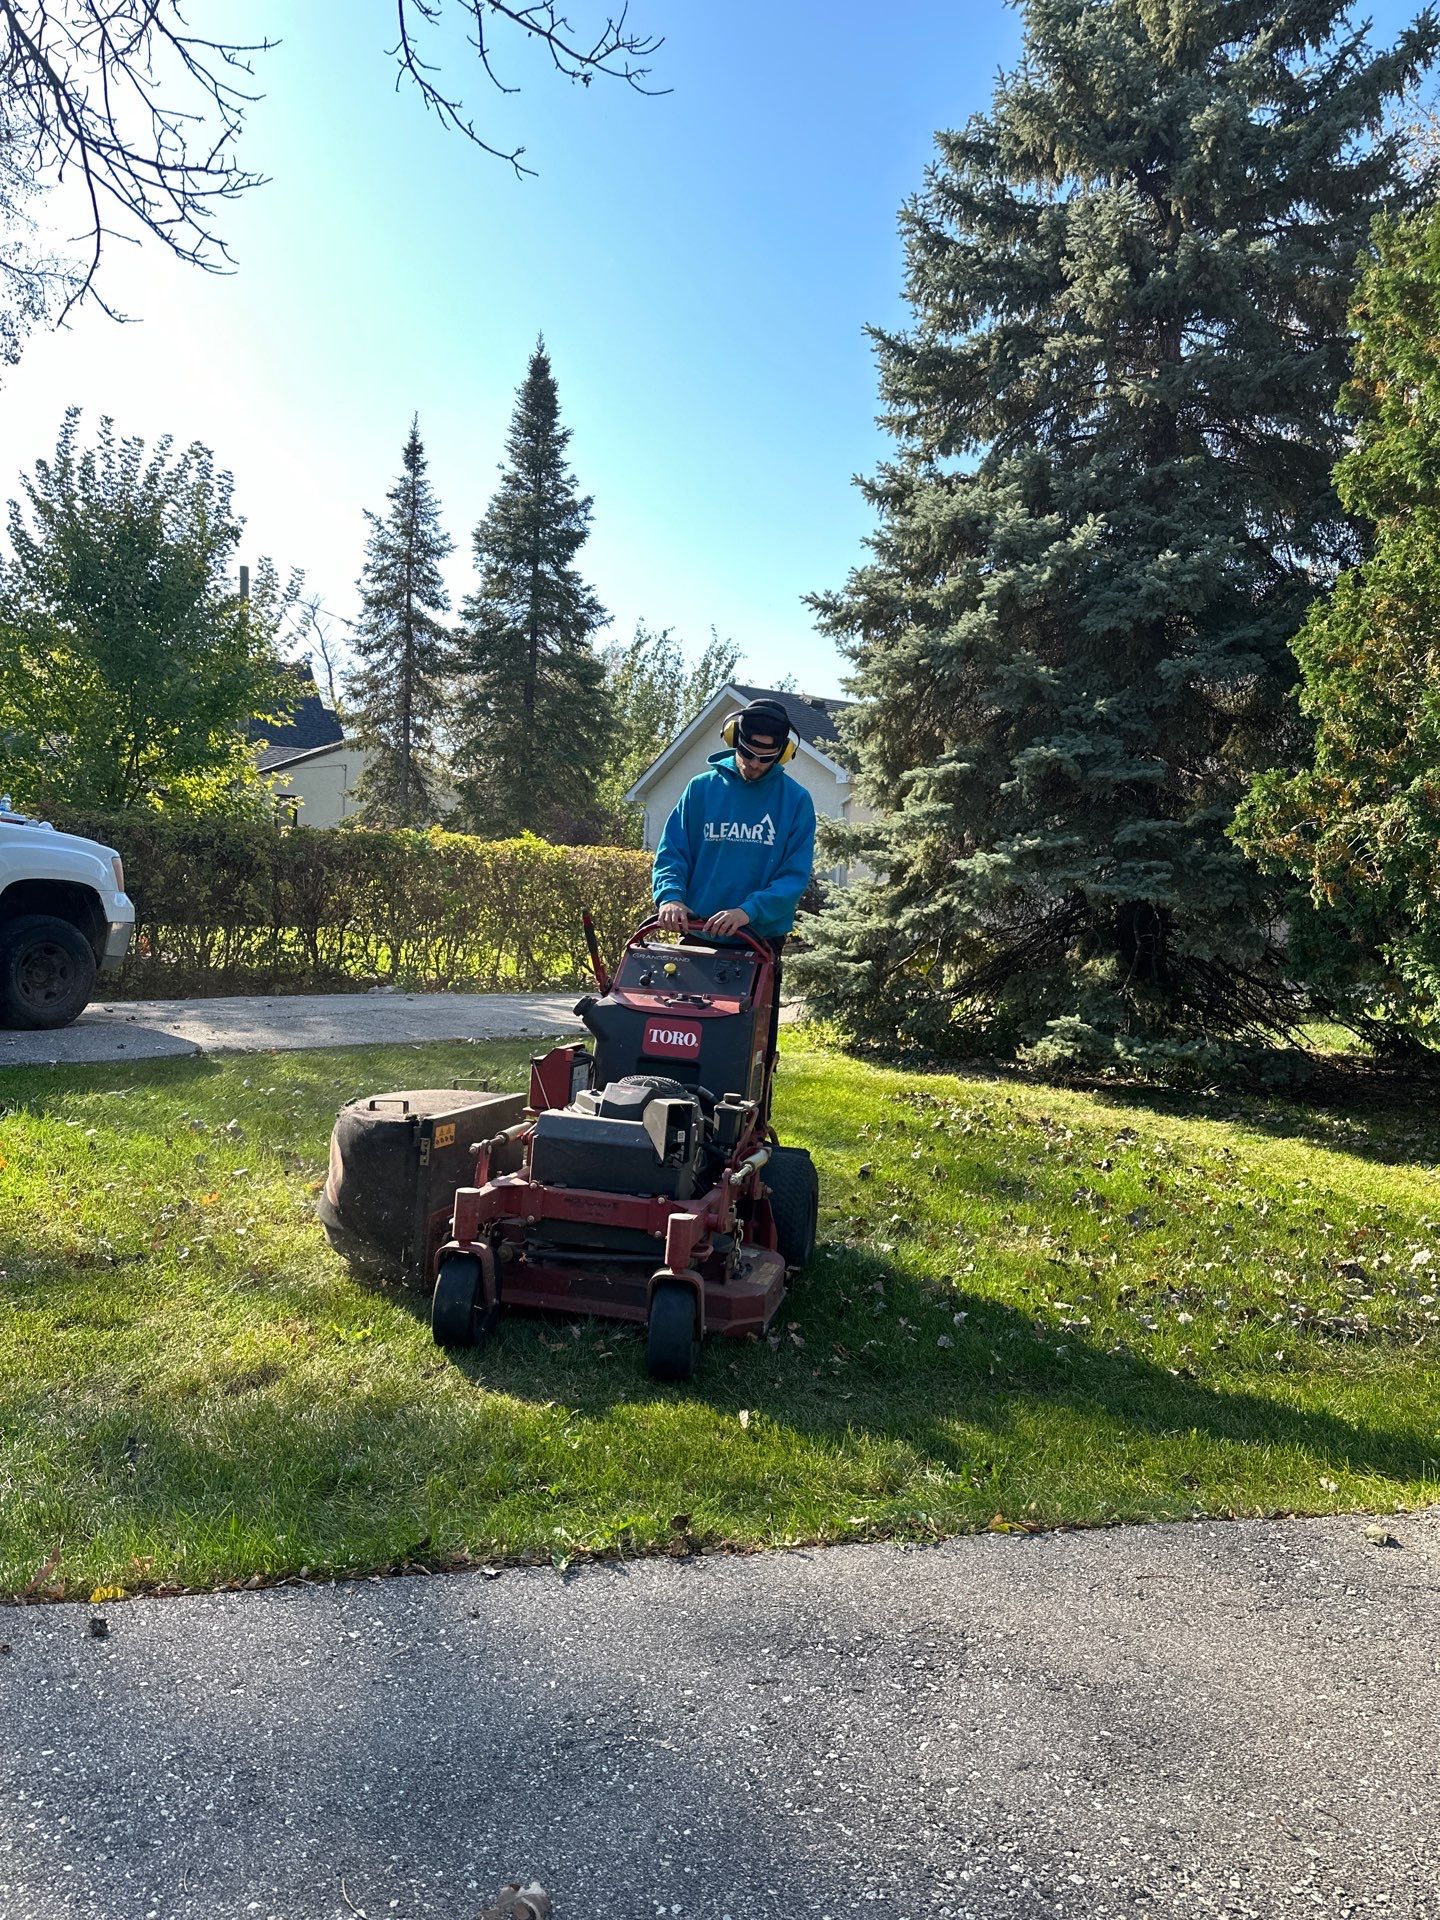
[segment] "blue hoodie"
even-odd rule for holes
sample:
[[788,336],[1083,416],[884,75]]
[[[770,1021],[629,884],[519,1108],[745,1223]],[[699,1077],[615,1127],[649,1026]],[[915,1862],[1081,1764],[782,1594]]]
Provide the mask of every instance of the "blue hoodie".
[[653,888],[656,903],[683,902],[702,919],[722,909],[740,908],[747,914],[751,930],[762,937],[778,937],[792,930],[798,902],[812,876],[816,812],[808,791],[778,764],[757,780],[745,781],[728,751],[710,757],[710,770],[691,779],[666,824],[654,861]]

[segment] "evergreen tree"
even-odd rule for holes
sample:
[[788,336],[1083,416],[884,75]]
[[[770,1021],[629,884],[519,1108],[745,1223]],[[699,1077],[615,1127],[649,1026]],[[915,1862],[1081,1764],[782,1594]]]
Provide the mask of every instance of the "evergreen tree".
[[709,639],[692,667],[670,629],[652,630],[641,619],[628,643],[607,647],[602,655],[612,717],[598,799],[614,823],[617,837],[639,847],[643,830],[643,810],[625,806],[623,796],[643,771],[734,674],[742,654],[735,642],[721,638],[712,627]]
[[177,453],[166,436],[148,450],[140,438],[118,438],[109,417],[101,417],[94,446],[81,444],[79,409],[68,409],[54,455],[21,479],[23,499],[8,506],[9,556],[0,562],[0,785],[22,805],[43,808],[58,803],[102,812],[154,809],[191,813],[269,808],[250,750],[254,724],[286,708],[297,691],[278,655],[278,634],[299,583],[282,584],[268,561],[258,563],[247,599],[236,592],[235,559],[244,524],[233,508],[231,475],[216,469],[212,452],[197,443]]
[[1306,897],[1289,914],[1292,953],[1312,981],[1377,1040],[1432,1031],[1440,1008],[1440,430],[1440,209],[1379,226],[1376,260],[1362,279],[1351,313],[1358,339],[1347,405],[1360,419],[1355,445],[1334,471],[1345,510],[1375,530],[1368,558],[1340,577],[1333,595],[1317,601],[1295,644],[1303,676],[1300,705],[1316,726],[1313,759],[1299,772],[1274,771],[1261,778],[1237,816],[1237,837],[1262,863],[1303,881]]
[[590,637],[609,618],[573,563],[589,532],[592,501],[578,495],[565,457],[571,430],[560,425],[556,385],[542,339],[532,355],[513,415],[500,484],[473,537],[479,584],[462,606],[455,753],[464,818],[472,831],[496,838],[529,830],[562,841],[591,838],[598,828],[597,792],[610,722],[603,666]]
[[1346,303],[1373,215],[1412,194],[1385,113],[1432,57],[1438,30],[1428,14],[1381,54],[1326,0],[1028,0],[1023,55],[985,115],[938,139],[939,156],[903,216],[913,328],[876,336],[888,425],[901,449],[865,488],[881,519],[870,562],[816,606],[853,661],[859,705],[848,730],[863,795],[886,816],[848,841],[874,877],[827,911],[805,985],[812,1004],[860,1029],[947,1044],[1031,1045],[1041,1060],[1146,1061],[1269,1030],[1285,1002],[1266,942],[1266,884],[1225,833],[1249,771],[1296,755],[1290,641],[1316,588],[1356,554],[1329,475],[1342,438],[1335,405],[1346,366]]
[[366,512],[371,529],[359,588],[363,611],[351,640],[358,663],[347,681],[356,739],[371,752],[356,793],[365,820],[376,825],[408,827],[433,823],[439,808],[439,745],[453,641],[440,616],[450,607],[440,568],[454,544],[441,530],[438,505],[429,480],[416,417],[402,456],[402,473],[389,493],[385,518]]

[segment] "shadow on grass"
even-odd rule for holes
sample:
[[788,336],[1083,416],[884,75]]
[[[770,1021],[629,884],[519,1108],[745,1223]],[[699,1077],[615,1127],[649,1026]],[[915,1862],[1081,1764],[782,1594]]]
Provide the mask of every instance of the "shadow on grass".
[[520,1084],[538,1042],[535,1036],[503,1035],[477,1041],[445,1040],[357,1042],[354,1046],[192,1054],[130,1061],[115,1059],[100,1063],[12,1066],[0,1062],[0,1120],[7,1110],[44,1117],[76,1094],[104,1093],[115,1098],[116,1119],[124,1120],[123,1094],[135,1091],[205,1092],[207,1081],[238,1073],[250,1086],[237,1085],[234,1099],[256,1105],[261,1099],[263,1081],[275,1091],[328,1089],[337,1081],[362,1085],[369,1092],[417,1082],[413,1073],[455,1069],[451,1076],[465,1086],[498,1076]]
[[[23,1588],[57,1539],[75,1545],[71,1580],[175,1579],[191,1585],[312,1568],[332,1572],[494,1554],[668,1550],[676,1508],[705,1513],[701,1537],[738,1542],[845,1537],[857,1507],[882,1529],[957,1532],[1030,1509],[1041,1524],[1303,1507],[1318,1475],[1372,1477],[1411,1490],[1440,1476],[1440,1417],[1415,1392],[1399,1393],[1372,1419],[1179,1377],[1143,1357],[1072,1338],[1066,1355],[1039,1341],[1024,1311],[971,1293],[936,1290],[866,1256],[849,1253],[819,1260],[782,1313],[778,1343],[710,1341],[689,1387],[660,1386],[645,1375],[643,1334],[617,1324],[514,1312],[481,1350],[456,1355],[406,1341],[356,1356],[319,1387],[280,1362],[181,1386],[133,1378],[95,1405],[32,1484],[22,1526],[0,1542],[1,1585]],[[0,1412],[0,1443],[35,1437]],[[866,1289],[884,1284],[887,1306],[874,1316]],[[410,1295],[404,1305],[422,1321],[426,1302]],[[1324,1395],[1323,1377],[1300,1390]]]
[[[922,1277],[900,1252],[886,1259],[856,1248],[822,1253],[783,1308],[776,1343],[708,1341],[697,1381],[682,1390],[646,1378],[643,1335],[621,1324],[512,1313],[483,1350],[458,1356],[392,1339],[381,1366],[336,1372],[311,1399],[283,1377],[208,1381],[198,1410],[147,1389],[89,1421],[79,1478],[141,1529],[204,1536],[217,1567],[273,1570],[260,1517],[277,1506],[314,1564],[383,1564],[422,1548],[427,1515],[448,1506],[478,1537],[545,1536],[552,1512],[610,1527],[634,1499],[688,1504],[688,1483],[713,1471],[738,1537],[767,1538],[766,1473],[784,1510],[839,1524],[883,1454],[907,1503],[931,1470],[971,1489],[941,1504],[951,1525],[974,1519],[989,1496],[975,1476],[990,1452],[1006,1456],[1007,1500],[1052,1490],[1055,1512],[1094,1518],[1094,1484],[1084,1485],[1084,1450],[1115,1449],[1129,1460],[1112,1474],[1136,1512],[1183,1509],[1187,1440],[1238,1452],[1206,1471],[1210,1507],[1223,1502],[1223,1486],[1293,1489],[1297,1463],[1416,1484],[1440,1472],[1440,1419],[1409,1354],[1375,1343],[1370,1353],[1393,1368],[1398,1390],[1385,1399],[1381,1365],[1361,1384],[1350,1380],[1336,1349],[1310,1340],[1302,1355],[1315,1371],[1275,1375],[1275,1392],[1190,1378],[1081,1330],[1065,1336],[1066,1353],[1023,1307]],[[1363,1156],[1368,1136],[1314,1133],[1297,1107],[1109,1088],[1091,1091],[1113,1108],[1219,1121],[1241,1117],[1281,1136]],[[998,1169],[985,1139],[946,1147],[947,1180],[983,1199],[993,1218],[1031,1184],[1060,1206],[1083,1172],[1056,1164]],[[344,1054],[308,1061],[303,1116],[292,1117],[286,1146],[322,1149],[335,1082],[356,1075]],[[237,1063],[203,1058],[136,1065],[124,1083],[174,1089],[178,1105]],[[275,1271],[246,1279],[271,1313],[316,1318],[316,1268],[308,1278]],[[0,1102],[42,1111],[78,1085],[114,1089],[113,1068],[67,1071],[62,1087],[13,1089],[0,1075]],[[743,1409],[796,1441],[765,1456],[747,1453],[736,1416]],[[843,1105],[808,1129],[822,1155],[848,1153]],[[428,1327],[428,1299],[378,1286],[370,1291]],[[227,1097],[250,1128],[267,1092],[259,1086]],[[868,1204],[909,1206],[897,1182],[877,1180]],[[246,1058],[245,1073],[280,1082],[286,1062]],[[28,1256],[12,1226],[0,1239],[0,1267]],[[116,1100],[114,1128],[155,1125]],[[1415,1159],[1412,1141],[1371,1158]],[[460,1379],[487,1391],[434,1393]],[[1042,1100],[1045,1088],[1017,1080],[1016,1089]],[[1023,1271],[1008,1291],[1028,1298]]]
[[118,1059],[82,1064],[63,1063],[8,1066],[0,1061],[0,1119],[7,1110],[43,1117],[76,1093],[115,1093],[117,1080],[123,1081],[123,1090],[177,1088],[200,1084],[225,1070],[233,1061],[222,1056],[192,1053],[127,1061]]
[[[1135,1354],[1067,1335],[1064,1354],[1037,1335],[1037,1324],[1022,1310],[977,1294],[935,1289],[863,1253],[821,1259],[799,1282],[777,1322],[779,1345],[707,1339],[696,1379],[686,1388],[662,1387],[645,1376],[643,1332],[607,1322],[567,1322],[561,1315],[505,1314],[492,1340],[476,1352],[449,1351],[448,1361],[478,1386],[530,1401],[561,1402],[586,1418],[601,1419],[623,1406],[695,1400],[723,1412],[746,1408],[811,1439],[836,1442],[856,1433],[903,1442],[953,1472],[973,1463],[975,1434],[1008,1430],[1028,1411],[1059,1410],[1115,1430],[1161,1439],[1189,1436],[1242,1446],[1295,1448],[1329,1467],[1411,1481],[1440,1476],[1440,1405],[1433,1425],[1359,1423],[1322,1408],[1302,1408],[1261,1394],[1206,1385]],[[597,1328],[620,1362],[598,1367],[592,1357]],[[857,1297],[881,1298],[883,1316],[856,1311]],[[428,1325],[428,1303],[416,1294],[407,1303]],[[803,1328],[801,1348],[789,1332]]]
[[[1165,1119],[1241,1126],[1279,1141],[1315,1146],[1388,1166],[1440,1163],[1440,1121],[1436,1121],[1440,1083],[1417,1085],[1397,1076],[1357,1073],[1354,1078],[1329,1081],[1301,1095],[1217,1090],[1209,1093],[1151,1086],[1104,1083],[1053,1083],[1093,1099],[1098,1109],[1113,1108],[1125,1114],[1146,1114]],[[1017,1074],[1010,1083],[1033,1094],[1043,1094],[1053,1084]]]

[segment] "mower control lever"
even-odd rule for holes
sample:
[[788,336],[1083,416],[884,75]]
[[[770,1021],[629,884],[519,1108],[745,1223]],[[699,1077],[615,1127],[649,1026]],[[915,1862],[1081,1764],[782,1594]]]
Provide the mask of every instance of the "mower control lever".
[[582,927],[594,976],[602,994],[608,994],[611,983],[610,976],[600,954],[592,913],[588,907],[582,911]]

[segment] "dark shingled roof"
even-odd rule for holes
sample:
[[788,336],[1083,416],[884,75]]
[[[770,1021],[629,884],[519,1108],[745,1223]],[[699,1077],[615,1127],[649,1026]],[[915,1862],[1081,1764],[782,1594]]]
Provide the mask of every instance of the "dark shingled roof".
[[286,719],[267,722],[253,721],[249,729],[250,740],[266,742],[257,762],[261,770],[272,768],[303,752],[340,743],[345,735],[334,710],[324,705],[315,686],[313,671],[308,661],[292,665],[291,672],[301,686],[301,691]]
[[835,743],[838,737],[834,716],[853,704],[843,699],[813,696],[731,683],[746,703],[762,698],[778,701],[785,709],[798,736],[804,741],[823,750]]

